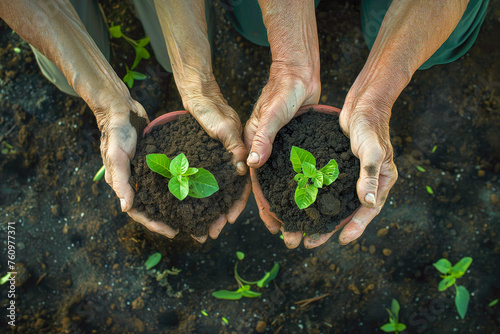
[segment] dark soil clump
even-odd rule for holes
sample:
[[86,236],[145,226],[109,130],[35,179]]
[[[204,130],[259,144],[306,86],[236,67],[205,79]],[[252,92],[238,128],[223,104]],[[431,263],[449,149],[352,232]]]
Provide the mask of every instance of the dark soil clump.
[[[339,221],[349,215],[360,205],[356,193],[356,182],[359,175],[359,160],[351,153],[349,140],[342,132],[339,125],[337,115],[330,115],[314,112],[308,112],[292,120],[283,128],[279,131],[274,142],[272,153],[267,163],[258,170],[258,177],[264,194],[270,205],[271,209],[284,224],[285,231],[290,232],[302,231],[308,234],[332,232]],[[304,210],[300,210],[294,200],[294,195],[297,184],[293,179],[296,174],[293,169],[290,160],[290,153],[292,146],[297,146],[311,152],[316,159],[318,168],[325,166],[331,159],[335,159],[338,164],[340,173],[338,179],[330,185],[319,189],[317,199],[313,204]]]
[[[136,192],[134,207],[152,220],[164,222],[173,228],[197,236],[207,235],[209,225],[223,214],[227,213],[233,202],[240,198],[246,181],[246,176],[239,176],[231,162],[232,154],[226,151],[222,144],[208,135],[191,115],[183,115],[177,120],[155,128],[143,139],[138,142],[136,154],[132,162],[132,175],[130,182]],[[168,191],[168,179],[150,170],[146,162],[146,155],[152,153],[163,153],[172,159],[180,153],[184,153],[188,159],[191,167],[204,168],[214,175],[219,185],[219,190],[209,197],[199,199],[188,197],[181,202]]]

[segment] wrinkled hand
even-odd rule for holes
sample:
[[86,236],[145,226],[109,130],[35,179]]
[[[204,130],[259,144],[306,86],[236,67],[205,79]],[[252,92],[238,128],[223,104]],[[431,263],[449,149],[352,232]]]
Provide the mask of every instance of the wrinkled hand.
[[356,211],[339,236],[339,242],[344,245],[358,238],[364,231],[366,227],[382,208],[388,196],[390,190],[397,180],[398,174],[397,169],[393,161],[393,149],[390,142],[389,129],[389,121],[391,113],[392,104],[382,99],[375,99],[367,93],[368,98],[357,96],[359,90],[356,83],[349,92],[340,116],[340,124],[343,130],[350,138],[352,153],[360,159],[360,173],[357,185],[357,195],[362,205]]
[[[218,90],[218,86],[214,85],[214,92],[206,90],[207,96],[192,96],[186,100],[184,104],[187,110],[193,115],[208,134],[212,138],[220,141],[227,150],[233,154],[232,161],[239,175],[244,175],[248,172],[245,162],[248,152],[242,140],[242,127],[240,119],[236,112],[229,106]],[[233,224],[245,207],[251,192],[251,183],[248,179],[241,197],[241,198],[235,201],[227,214],[224,214],[209,227],[209,235],[212,239],[216,239],[224,227],[227,222]],[[191,236],[201,243],[206,242],[208,235],[199,237]]]

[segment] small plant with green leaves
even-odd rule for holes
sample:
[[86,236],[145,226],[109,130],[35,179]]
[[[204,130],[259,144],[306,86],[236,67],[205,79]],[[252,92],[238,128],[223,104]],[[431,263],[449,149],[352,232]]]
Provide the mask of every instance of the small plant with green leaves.
[[196,198],[204,198],[209,196],[216,192],[219,188],[218,184],[212,173],[202,168],[197,168],[189,167],[189,161],[182,152],[173,159],[169,159],[165,154],[148,154],[146,157],[147,164],[151,170],[169,179],[168,186],[171,193],[177,198],[182,201],[188,196]]
[[333,159],[329,161],[327,165],[318,170],[316,167],[316,158],[309,152],[294,145],[291,150],[290,160],[294,170],[297,173],[293,179],[298,182],[294,197],[299,209],[305,209],[315,202],[318,192],[318,188],[329,185],[335,181],[339,174],[339,170],[337,162]]
[[[239,288],[235,291],[223,290],[219,290],[212,293],[213,296],[219,299],[234,300],[238,300],[242,298],[242,297],[253,298],[259,297],[262,293],[253,291],[251,289],[251,285],[256,285],[260,288],[266,287],[271,281],[275,279],[278,273],[279,269],[279,264],[275,263],[272,269],[263,276],[260,280],[256,281],[249,281],[245,280],[238,274],[237,270],[238,262],[236,262],[234,268],[234,277],[238,284]],[[242,252],[237,251],[236,255],[239,261],[243,260],[246,255]]]
[[448,260],[443,258],[432,265],[442,274],[441,277],[443,278],[439,284],[438,290],[442,292],[452,286],[456,287],[455,304],[461,319],[464,319],[467,312],[470,295],[468,290],[463,286],[457,286],[456,280],[464,275],[472,262],[472,257],[463,257],[458,263],[453,266]]
[[386,309],[389,315],[389,323],[387,323],[381,327],[380,328],[385,332],[393,332],[396,334],[405,330],[406,329],[406,325],[404,324],[399,322],[399,316],[400,306],[397,300],[392,298],[391,309],[392,310]]
[[145,37],[138,40],[137,41],[125,35],[121,30],[121,25],[112,25],[109,29],[110,35],[114,38],[123,38],[127,42],[134,48],[135,52],[135,57],[134,62],[131,68],[126,65],[126,70],[127,72],[123,79],[124,82],[127,83],[128,87],[132,89],[135,80],[143,80],[147,78],[147,76],[141,73],[134,70],[138,65],[142,59],[146,59],[146,60],[150,58],[150,54],[146,48],[150,41],[149,37]]
[[145,263],[146,270],[149,270],[156,266],[161,260],[162,259],[162,255],[158,252],[153,254],[147,259],[147,260]]

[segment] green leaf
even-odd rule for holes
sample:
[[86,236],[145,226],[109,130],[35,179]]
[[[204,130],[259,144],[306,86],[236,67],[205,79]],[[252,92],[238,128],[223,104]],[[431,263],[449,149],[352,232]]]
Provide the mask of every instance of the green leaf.
[[422,167],[417,165],[416,167],[418,171],[419,170],[421,172],[425,172],[426,170]]
[[184,199],[188,196],[189,192],[189,181],[187,177],[184,177],[179,175],[179,176],[171,178],[168,184],[168,187],[171,193],[177,198],[182,201]]
[[251,298],[255,298],[261,296],[262,293],[257,292],[249,290],[245,291],[242,291],[242,295],[245,297]]
[[294,176],[294,180],[298,182],[304,178],[304,174],[300,173],[299,173]]
[[149,168],[153,171],[167,178],[171,178],[174,176],[170,173],[169,168],[169,164],[170,166],[171,160],[164,154],[148,154],[146,157],[146,161]]
[[309,179],[308,177],[304,176],[303,176],[298,183],[298,188],[305,188],[307,186]]
[[291,160],[293,167],[294,171],[298,173],[301,172],[303,163],[306,162],[310,163],[314,166],[316,166],[316,161],[313,155],[309,152],[305,150],[295,146],[293,146],[291,150],[290,160]]
[[456,290],[455,303],[458,312],[462,320],[463,319],[464,319],[467,312],[469,300],[470,300],[470,296],[468,290],[463,286],[457,286]]
[[238,252],[237,250],[236,255],[239,260],[243,260],[245,256],[245,254],[243,252],[239,251]]
[[399,320],[399,316],[400,306],[397,300],[396,299],[392,299],[391,307],[391,311],[396,320]]
[[452,276],[446,276],[439,284],[438,289],[439,291],[443,291],[445,290],[454,284],[455,284],[456,278]]
[[161,261],[162,255],[158,252],[153,254],[147,259],[146,263],[145,261],[146,270],[148,270],[154,267]]
[[318,171],[317,171],[316,175],[312,178],[313,183],[315,187],[320,188],[322,188],[323,185],[324,175],[322,172]]
[[318,191],[318,190],[319,189],[312,185],[309,185],[304,188],[301,188],[297,187],[295,193],[295,201],[299,208],[300,209],[304,209],[310,206],[316,199]]
[[227,318],[223,317],[222,316],[222,320],[227,326],[229,323],[229,322]]
[[113,26],[109,28],[110,35],[114,38],[120,38],[124,35],[123,34],[121,31],[121,26],[119,25],[115,26]]
[[257,286],[263,288],[261,287],[266,287],[271,281],[275,279],[279,271],[279,264],[277,263],[276,262],[271,270],[272,271],[267,272],[262,279],[257,282]]
[[436,151],[437,147],[437,145],[435,145],[432,149],[431,153],[434,153]]
[[131,90],[132,86],[133,88],[134,80],[133,75],[132,75],[128,69],[127,68],[127,73],[124,77],[123,80]]
[[433,189],[429,186],[426,186],[426,189],[429,194],[434,195]]
[[401,323],[397,323],[396,326],[396,331],[400,332],[405,330],[406,329],[406,325]]
[[379,328],[381,329],[385,332],[394,332],[396,328],[395,324],[391,323],[388,323]]
[[327,186],[334,182],[338,177],[339,173],[339,170],[337,162],[333,159],[329,161],[329,163],[319,170],[324,174],[324,178],[323,183]]
[[234,300],[238,300],[242,298],[243,294],[242,292],[231,291],[225,290],[219,290],[212,293],[212,295],[216,298],[221,299]]
[[189,164],[188,160],[185,155],[182,153],[178,155],[171,161],[169,169],[173,176],[181,175],[185,173],[188,169],[189,168]]
[[[489,307],[493,307],[494,306],[498,303],[499,299],[496,299],[492,301],[488,304]],[[0,283],[1,284],[4,284],[2,283],[1,282],[0,280]]]
[[147,78],[147,76],[146,75],[139,72],[134,71],[130,71],[131,74],[134,80],[143,80]]
[[446,259],[443,258],[441,259],[432,265],[437,269],[437,270],[443,274],[446,274],[451,270],[452,264]]
[[133,64],[131,68],[132,69],[136,68],[142,59],[149,59],[150,57],[148,50],[141,46],[134,46],[134,48],[136,52],[136,56]]
[[143,38],[137,41],[137,45],[140,46],[144,47],[145,46],[149,44],[150,40],[150,38],[148,37],[144,37],[146,38]]
[[105,173],[105,166],[103,165],[98,171],[95,175],[93,179],[93,182],[99,181],[104,175]]
[[0,285],[2,285],[6,283],[11,277],[11,272],[8,272],[8,273],[0,278]]
[[454,277],[459,278],[463,276],[469,267],[472,262],[472,258],[470,257],[464,257],[456,264],[451,268],[451,273]]
[[316,167],[310,163],[306,161],[302,163],[302,169],[304,173],[304,175],[310,178],[314,177],[316,174]]
[[186,176],[188,176],[193,175],[197,173],[198,173],[199,168],[198,170],[198,168],[188,168],[186,172],[181,175]]
[[208,313],[204,310],[202,310],[201,313],[202,315],[207,316],[208,316]]
[[207,197],[211,195],[216,192],[219,188],[218,184],[214,176],[208,171],[202,168],[199,168],[197,173],[189,177],[189,196],[196,198],[202,198]]

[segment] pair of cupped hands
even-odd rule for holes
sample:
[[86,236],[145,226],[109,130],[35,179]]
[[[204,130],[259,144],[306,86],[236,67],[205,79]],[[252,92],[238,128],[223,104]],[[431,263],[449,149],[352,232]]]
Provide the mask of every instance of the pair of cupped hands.
[[[233,162],[239,175],[245,175],[249,168],[260,168],[268,159],[272,150],[272,144],[278,131],[292,119],[301,106],[319,103],[321,88],[319,76],[302,67],[285,66],[279,63],[272,63],[270,71],[269,81],[265,86],[244,129],[237,114],[222,96],[215,80],[205,88],[204,94],[194,94],[183,100],[184,108],[191,113],[211,137],[222,142],[225,148],[233,154]],[[364,94],[363,81],[358,77],[348,94],[340,115],[340,125],[345,134],[350,138],[352,152],[360,159],[361,167],[356,191],[362,205],[352,215],[343,219],[333,232],[317,236],[304,236],[304,245],[308,248],[316,247],[324,243],[341,227],[345,225],[339,237],[340,244],[346,244],[358,238],[363,232],[368,224],[380,211],[387,197],[389,191],[397,179],[397,171],[392,159],[393,155],[389,137],[389,121],[392,105],[380,103],[380,99],[373,99],[373,94]],[[178,232],[163,222],[151,221],[143,214],[132,208],[134,196],[134,192],[128,181],[131,173],[130,162],[135,153],[138,132],[130,123],[131,112],[149,121],[144,108],[134,100],[132,110],[110,110],[101,130],[107,135],[101,136],[101,152],[104,160],[106,181],[113,189],[120,200],[122,211],[127,212],[132,219],[142,224],[150,230],[173,239]],[[213,239],[217,238],[227,222],[234,223],[244,208],[251,192],[251,183],[248,181],[240,199],[234,202],[228,213],[224,214],[210,226],[208,235]],[[282,231],[285,243],[288,248],[296,248],[301,242],[304,235],[300,232],[285,232],[280,222],[267,216],[261,215],[267,227],[273,234]],[[192,237],[201,243],[205,242],[208,236]]]

